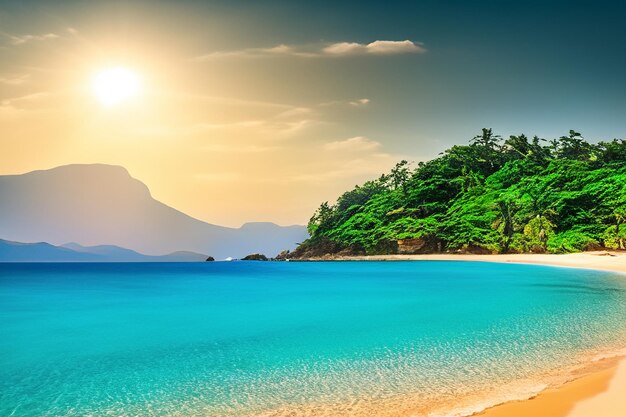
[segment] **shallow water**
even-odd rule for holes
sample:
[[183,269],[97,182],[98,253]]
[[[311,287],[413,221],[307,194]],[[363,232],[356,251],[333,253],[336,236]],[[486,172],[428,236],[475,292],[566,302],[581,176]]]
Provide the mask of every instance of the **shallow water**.
[[0,416],[84,416],[88,415],[233,416],[300,410],[318,404],[348,404],[334,409],[336,414],[350,414],[351,406],[364,400],[377,402],[408,394],[419,410],[433,404],[452,407],[460,398],[509,386],[511,390],[541,386],[543,375],[577,364],[589,355],[626,347],[626,276],[611,273],[541,266],[462,262],[423,261],[415,262],[277,263],[248,262],[179,264],[0,264]]

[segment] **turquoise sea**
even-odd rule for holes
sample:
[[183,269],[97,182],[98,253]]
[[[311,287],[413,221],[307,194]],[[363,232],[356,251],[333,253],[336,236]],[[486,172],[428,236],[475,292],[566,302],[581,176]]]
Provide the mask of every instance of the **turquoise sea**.
[[363,410],[411,410],[417,415],[434,415],[473,410],[494,401],[524,395],[544,387],[556,376],[597,356],[626,348],[626,275],[555,267],[470,262],[421,261],[417,262],[328,262],[324,263],[248,262],[160,264],[0,264],[0,416],[201,416],[294,415],[373,415]]

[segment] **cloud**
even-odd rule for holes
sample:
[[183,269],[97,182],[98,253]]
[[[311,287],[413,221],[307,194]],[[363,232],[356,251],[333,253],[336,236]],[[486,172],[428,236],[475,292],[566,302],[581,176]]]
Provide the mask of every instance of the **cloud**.
[[18,76],[0,77],[0,84],[13,85],[19,85],[23,84],[27,81],[30,76],[30,74],[25,74]]
[[20,116],[34,112],[43,112],[53,110],[57,108],[55,105],[60,95],[46,91],[41,91],[43,92],[32,93],[17,97],[13,97],[0,100],[0,118]]
[[[261,133],[266,139],[277,140],[286,139],[312,129],[321,129],[335,122],[326,120],[325,115],[320,103],[310,103],[311,106],[235,98],[231,98],[190,94],[170,94],[172,105],[187,107],[191,107],[190,102],[199,101],[205,109],[202,113],[190,115],[183,120],[162,120],[158,123],[132,128],[134,134],[157,137],[176,136],[186,136],[215,135],[222,136],[228,134],[256,135]],[[207,120],[206,115],[212,113],[209,109],[214,109],[219,113],[225,114],[223,119]],[[351,106],[348,100],[343,100],[342,105]]]
[[368,44],[352,43],[345,42],[332,44],[322,49],[326,54],[338,56],[353,55],[363,55],[367,54],[380,55],[407,54],[412,53],[422,53],[426,51],[424,47],[420,44],[409,40],[399,41],[392,41],[378,40]]
[[49,92],[38,92],[17,97],[5,99],[0,101],[0,114],[4,115],[20,113],[31,110],[40,110],[51,107],[50,99],[53,98],[53,94]]
[[226,105],[237,105],[255,107],[260,107],[282,109],[286,111],[296,107],[290,104],[265,101],[228,97],[206,95],[190,94],[170,94],[170,97],[177,98],[210,102],[219,103],[223,103]]
[[326,46],[323,50],[324,54],[335,55],[343,55],[357,53],[360,51],[363,52],[364,45],[357,43],[339,42],[341,43],[336,43]]
[[319,103],[318,106],[322,107],[337,106],[363,107],[368,105],[372,101],[368,98],[359,98],[361,99],[341,100],[336,100]]
[[141,127],[133,130],[134,133],[147,136],[169,136],[200,135],[215,132],[233,132],[238,131],[263,132],[271,135],[276,139],[288,137],[314,126],[323,124],[325,122],[311,119],[283,120],[276,120],[269,118],[270,119],[247,120],[218,123],[207,122],[166,126],[162,125]]
[[342,42],[327,44],[303,46],[291,46],[283,44],[268,48],[252,48],[230,51],[217,51],[195,57],[194,61],[202,62],[222,58],[257,58],[283,56],[292,56],[310,58],[335,57],[362,55],[390,55],[424,53],[426,50],[421,43],[408,40],[397,41],[383,40],[377,40],[370,43],[365,44],[353,42]]
[[272,54],[285,54],[294,53],[293,48],[284,44],[283,44],[270,48],[265,49],[261,49],[261,51]]
[[245,179],[246,183],[257,184],[287,185],[296,184],[304,184],[316,186],[333,184],[334,185],[345,183],[345,188],[349,187],[355,183],[362,182],[379,176],[393,167],[398,159],[396,156],[385,153],[371,153],[373,154],[363,155],[357,158],[341,158],[316,165],[310,165],[305,168],[299,166],[292,171],[280,176],[272,175],[261,175],[257,172],[253,177],[249,177]]
[[361,98],[363,99],[353,100],[355,101],[350,101],[349,104],[353,106],[364,106],[370,103],[370,99],[366,98]]
[[228,51],[216,51],[193,58],[194,61],[203,62],[223,58],[256,58],[276,56],[293,56],[310,57],[316,55],[308,52],[299,51],[295,48],[284,44],[281,44],[276,46],[268,48],[249,48],[240,50]]
[[354,151],[367,151],[377,149],[382,145],[378,142],[363,136],[357,136],[348,139],[326,143],[323,148],[328,151],[341,151],[345,150]]
[[277,115],[276,114],[276,118],[283,118],[300,117],[304,115],[309,115],[313,113],[313,109],[306,107],[294,107],[281,113]]
[[339,181],[346,181],[348,184],[355,181],[362,181],[379,175],[387,171],[392,167],[396,160],[395,156],[384,153],[376,153],[365,157],[348,160],[342,160],[337,163],[327,167],[327,169],[313,173],[307,173],[295,175],[287,179],[288,182],[317,184],[336,183]]
[[135,133],[149,136],[176,136],[201,134],[218,130],[248,129],[261,127],[265,125],[265,121],[261,120],[241,120],[243,121],[216,123],[209,122],[175,125],[176,126],[158,125],[137,128],[134,131]]
[[46,33],[48,34],[35,35],[31,34],[21,35],[8,35],[12,44],[15,45],[20,45],[28,43],[35,41],[42,41],[60,38],[60,36],[54,33]]

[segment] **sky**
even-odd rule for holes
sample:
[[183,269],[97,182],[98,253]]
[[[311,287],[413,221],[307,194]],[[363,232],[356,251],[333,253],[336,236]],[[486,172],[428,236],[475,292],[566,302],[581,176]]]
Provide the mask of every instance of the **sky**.
[[[237,226],[250,221],[271,221],[282,225],[305,224],[322,201],[333,201],[343,192],[386,171],[403,158],[415,162],[431,159],[454,144],[464,144],[485,126],[504,136],[522,133],[553,139],[574,128],[592,141],[626,137],[626,1],[413,1],[409,2],[269,1],[148,1],[0,1],[0,174],[16,174],[74,163],[103,163],[125,166],[134,177],[146,183],[155,198],[194,217],[219,225]],[[119,68],[132,75],[132,89],[117,78],[103,86],[94,81]],[[123,97],[113,105],[102,98],[103,93],[120,91]]]

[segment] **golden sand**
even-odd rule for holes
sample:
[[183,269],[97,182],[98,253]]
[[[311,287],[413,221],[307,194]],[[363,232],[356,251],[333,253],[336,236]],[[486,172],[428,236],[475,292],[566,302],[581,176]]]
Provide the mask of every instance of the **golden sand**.
[[554,254],[506,254],[484,255],[462,254],[435,254],[413,255],[389,255],[333,257],[331,260],[429,260],[456,261],[471,261],[538,264],[589,269],[603,270],[626,273],[626,252],[595,251],[591,252],[558,255]]
[[618,362],[614,360],[607,363],[598,364],[597,369],[592,373],[556,388],[549,389],[529,400],[509,402],[487,410],[477,415],[487,417],[527,417],[531,416],[542,417],[622,417],[626,416],[626,361]]

